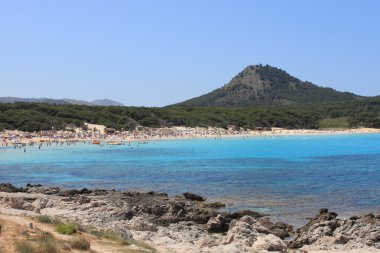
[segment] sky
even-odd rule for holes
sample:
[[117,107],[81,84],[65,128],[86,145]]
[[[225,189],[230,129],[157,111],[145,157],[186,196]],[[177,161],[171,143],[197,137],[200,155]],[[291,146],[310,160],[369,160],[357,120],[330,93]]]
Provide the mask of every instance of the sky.
[[0,96],[66,98],[90,100],[108,98],[133,106],[163,106],[179,102],[211,91],[227,83],[246,66],[253,64],[267,64],[283,69],[292,75],[319,85],[368,96],[380,95],[380,1],[321,0],[317,1],[295,0],[137,0],[67,0],[63,1],[41,0],[0,0]]

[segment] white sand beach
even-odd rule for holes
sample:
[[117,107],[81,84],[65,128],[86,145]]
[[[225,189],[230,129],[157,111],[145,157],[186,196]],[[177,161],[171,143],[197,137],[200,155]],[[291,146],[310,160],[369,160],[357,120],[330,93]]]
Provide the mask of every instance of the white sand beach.
[[110,142],[125,141],[123,142],[168,140],[191,139],[214,138],[218,139],[225,138],[246,138],[262,136],[278,136],[301,135],[327,135],[350,134],[367,134],[380,133],[380,129],[370,128],[334,129],[293,129],[273,128],[270,130],[244,130],[226,129],[210,127],[206,128],[173,127],[169,128],[142,128],[137,130],[120,132],[118,131],[106,132],[106,127],[101,125],[87,124],[89,130],[85,130],[78,128],[73,131],[43,131],[31,133],[14,130],[0,132],[0,145],[4,146],[9,145],[38,143],[61,142],[77,142],[84,141],[89,142],[96,140],[103,142]]

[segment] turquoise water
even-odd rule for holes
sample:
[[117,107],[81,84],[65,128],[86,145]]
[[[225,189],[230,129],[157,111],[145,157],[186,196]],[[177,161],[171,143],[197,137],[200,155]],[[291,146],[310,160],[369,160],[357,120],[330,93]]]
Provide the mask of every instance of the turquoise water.
[[21,186],[27,183],[38,183],[71,187],[79,187],[150,190],[166,192],[172,195],[180,194],[185,191],[192,191],[203,195],[212,200],[220,200],[228,204],[228,210],[247,208],[268,213],[289,222],[302,223],[304,219],[316,213],[319,208],[326,207],[344,215],[357,214],[369,211],[380,212],[380,134],[364,134],[360,135],[263,137],[216,140],[212,139],[171,141],[160,141],[120,146],[96,146],[84,144],[56,146],[28,147],[24,150],[11,147],[0,147],[0,182],[9,182]]

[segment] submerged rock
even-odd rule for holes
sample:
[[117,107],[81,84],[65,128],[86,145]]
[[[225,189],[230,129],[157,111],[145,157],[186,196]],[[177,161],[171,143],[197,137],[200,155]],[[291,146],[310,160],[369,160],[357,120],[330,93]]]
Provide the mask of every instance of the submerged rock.
[[16,187],[9,183],[1,183],[0,186],[0,192],[6,192],[10,193],[21,192],[25,192],[25,189],[21,187],[20,188]]
[[233,220],[234,219],[239,219],[245,216],[250,216],[257,219],[258,218],[265,216],[267,216],[262,214],[261,214],[257,212],[250,210],[241,210],[231,213],[224,213],[225,216],[228,221],[229,222]]
[[186,192],[184,194],[183,192],[183,197],[184,195],[185,199],[187,199],[195,201],[206,201],[204,200],[206,199],[201,196],[194,193]]
[[80,190],[72,189],[64,189],[60,190],[57,194],[58,196],[69,197],[73,197],[77,195],[88,194],[92,193],[93,192],[87,189],[88,188],[84,188]]
[[37,187],[42,187],[42,185],[40,184],[31,184],[30,183],[26,184],[27,189],[28,188]]
[[209,203],[204,203],[204,207],[211,208],[219,209],[220,208],[224,208],[226,205],[224,203],[218,202],[213,202]]

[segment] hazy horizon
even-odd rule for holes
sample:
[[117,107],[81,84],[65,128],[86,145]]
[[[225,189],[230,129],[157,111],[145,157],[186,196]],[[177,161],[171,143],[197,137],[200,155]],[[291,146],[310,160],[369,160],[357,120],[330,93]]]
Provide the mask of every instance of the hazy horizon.
[[196,1],[186,2],[168,1],[79,1],[50,2],[52,1],[1,1],[0,6],[0,31],[2,35],[0,42],[0,73],[1,97],[43,97],[57,99],[66,98],[90,101],[107,98],[132,106],[165,106],[207,93],[227,83],[246,66],[254,64],[266,64],[283,69],[293,76],[319,85],[366,96],[380,96],[380,78],[377,74],[380,64],[380,36],[376,31],[380,30],[380,17],[377,12],[380,6],[379,1],[323,1],[315,2],[295,1]]

